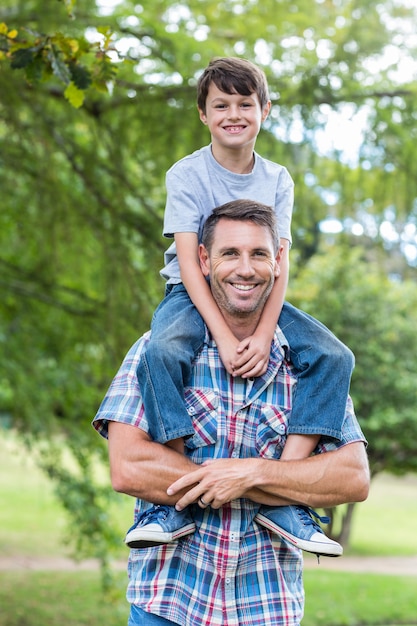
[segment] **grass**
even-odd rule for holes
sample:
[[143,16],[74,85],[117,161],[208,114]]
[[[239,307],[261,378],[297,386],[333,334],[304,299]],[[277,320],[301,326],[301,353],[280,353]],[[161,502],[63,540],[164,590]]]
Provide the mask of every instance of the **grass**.
[[[102,597],[98,572],[80,572],[76,574],[67,572],[19,572],[0,573],[0,626],[97,626],[126,626],[128,609],[124,596],[125,588],[125,575],[119,572],[115,577],[115,588],[111,598]],[[416,582],[414,578],[371,575],[358,575],[350,573],[328,572],[307,571],[305,577],[306,597],[306,614],[301,626],[329,625],[333,626],[386,625],[400,624],[410,626],[417,624],[415,613],[415,596]]]
[[1,500],[6,504],[0,507],[0,553],[5,556],[21,553],[33,556],[42,556],[52,546],[57,555],[61,555],[62,551],[60,547],[65,527],[65,515],[54,497],[52,487],[42,474],[35,466],[31,458],[22,454],[22,450],[17,447],[15,440],[3,431],[1,435],[0,448],[0,486]]
[[417,624],[416,605],[416,594],[417,572],[416,577],[378,575],[374,574],[364,574],[310,570],[305,572],[304,577],[306,597],[305,617],[301,626],[331,625],[336,626],[381,625],[392,625],[396,624],[407,625]]
[[[67,520],[66,513],[55,496],[52,484],[38,468],[31,457],[27,455],[11,433],[0,429],[0,501],[8,504],[0,506],[0,555],[11,556],[15,554],[22,554],[32,557],[40,557],[44,555],[62,557],[71,555],[71,543],[67,533]],[[117,499],[114,515],[120,529],[121,538],[124,530],[131,525],[133,513],[133,499],[122,495]],[[120,558],[126,558],[126,549],[121,541]]]
[[[102,626],[126,626],[128,609],[125,598],[126,576],[124,571],[114,572],[114,588],[111,595],[103,596],[100,585],[100,573],[96,571],[59,572],[21,571],[0,571],[0,626]],[[12,434],[0,430],[0,552],[4,556],[22,555],[30,557],[50,556],[67,556],[71,551],[66,544],[66,515],[56,500],[51,485],[29,457],[25,456]],[[320,567],[305,571],[306,609],[302,626],[368,626],[417,625],[415,606],[416,577],[409,577],[326,571],[323,558]],[[369,500],[357,506],[353,525],[351,554],[372,556],[417,555],[417,534],[412,525],[417,516],[416,476],[409,476],[401,479],[390,476],[380,476],[373,482]],[[127,528],[131,521],[133,503],[130,498],[121,496],[117,519],[122,529]],[[127,559],[126,549],[121,544],[120,559]]]
[[100,586],[100,576],[98,572],[83,571],[79,572],[31,572],[0,572],[0,626],[71,626],[127,626],[128,607],[124,597],[126,583],[124,574],[116,574],[115,581],[116,585],[111,598],[103,596]]
[[417,555],[417,536],[416,529],[417,509],[417,475],[410,475],[400,478],[389,475],[379,475],[372,481],[370,493],[368,500],[356,506],[351,538],[352,552],[359,555],[382,556]]

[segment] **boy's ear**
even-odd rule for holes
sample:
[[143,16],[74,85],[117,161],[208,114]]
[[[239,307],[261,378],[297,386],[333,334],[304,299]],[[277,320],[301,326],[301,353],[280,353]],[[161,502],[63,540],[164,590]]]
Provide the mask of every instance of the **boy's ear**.
[[271,101],[269,100],[265,106],[262,113],[262,122],[264,122],[268,116],[271,108]]
[[209,255],[207,250],[203,244],[199,244],[199,257],[200,267],[202,272],[205,277],[209,276],[210,271],[209,262]]
[[206,115],[204,111],[198,107],[197,106],[198,110],[200,119],[201,120],[203,124],[207,125],[207,119]]

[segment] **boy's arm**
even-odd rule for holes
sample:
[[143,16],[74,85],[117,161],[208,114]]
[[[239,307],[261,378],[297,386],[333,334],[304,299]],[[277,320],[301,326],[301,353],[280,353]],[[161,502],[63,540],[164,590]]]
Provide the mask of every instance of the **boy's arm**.
[[222,362],[229,373],[233,374],[233,363],[239,343],[226,323],[213,297],[209,286],[201,270],[198,255],[198,237],[196,233],[184,232],[175,234],[176,250],[181,273],[181,278],[190,298],[207,325],[217,345]]
[[247,338],[239,344],[237,351],[240,356],[234,363],[234,374],[246,378],[258,376],[262,375],[266,370],[269,360],[271,344],[284,301],[288,282],[289,270],[289,241],[286,239],[281,239],[280,243],[282,247],[280,262],[280,274],[279,279],[275,281],[273,288],[263,310],[262,315],[255,332],[252,336]]

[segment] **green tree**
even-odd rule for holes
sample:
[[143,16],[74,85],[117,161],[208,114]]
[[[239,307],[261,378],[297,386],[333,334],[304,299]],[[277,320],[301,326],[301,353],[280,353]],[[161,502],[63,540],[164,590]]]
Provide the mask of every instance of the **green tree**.
[[[97,457],[105,460],[106,446],[100,446],[89,423],[127,347],[148,327],[152,312],[164,291],[159,274],[165,242],[161,239],[165,171],[174,161],[210,140],[199,120],[195,108],[195,87],[198,73],[214,55],[244,55],[265,68],[271,87],[273,110],[256,146],[260,153],[287,166],[296,181],[292,273],[300,281],[305,263],[314,261],[323,241],[322,222],[330,217],[339,220],[344,230],[337,241],[359,247],[371,265],[382,265],[386,272],[415,280],[415,270],[405,256],[404,243],[416,220],[415,131],[415,84],[410,80],[400,84],[391,75],[399,60],[385,61],[393,46],[407,48],[407,57],[417,59],[412,40],[406,41],[402,19],[416,25],[416,12],[388,0],[307,1],[191,0],[175,4],[169,0],[119,1],[108,14],[99,2],[84,0],[47,3],[3,0],[0,9],[0,182],[3,196],[0,217],[0,341],[6,356],[0,363],[0,412],[8,415],[30,445],[39,449],[41,464],[56,480],[63,501],[86,539],[78,548],[106,560],[106,543],[112,541],[107,514],[107,499],[112,495],[93,478]],[[367,111],[370,122],[357,166],[348,166],[337,151],[326,158],[317,154],[316,131],[325,125],[330,112],[347,108],[353,113]],[[323,318],[333,328],[337,317],[341,286],[335,283],[333,301]],[[382,237],[380,227],[387,221],[399,235],[397,243]],[[357,367],[372,356],[364,341]],[[73,462],[68,468],[62,449],[72,450]],[[360,238],[352,230],[352,224],[364,228]],[[386,69],[376,72],[373,67],[384,61]],[[335,329],[344,339],[345,327]],[[379,413],[374,413],[377,431]]]
[[[367,261],[359,248],[325,246],[300,273],[290,289],[291,301],[320,319],[343,341],[353,349],[356,359],[351,391],[356,413],[369,443],[368,453],[372,477],[384,471],[400,475],[417,471],[417,422],[416,418],[417,338],[415,331],[417,320],[417,294],[414,281],[392,281],[385,273]],[[342,517],[339,538],[344,544],[348,544],[351,521],[355,504],[338,508]],[[337,511],[332,511],[332,518],[337,520]]]

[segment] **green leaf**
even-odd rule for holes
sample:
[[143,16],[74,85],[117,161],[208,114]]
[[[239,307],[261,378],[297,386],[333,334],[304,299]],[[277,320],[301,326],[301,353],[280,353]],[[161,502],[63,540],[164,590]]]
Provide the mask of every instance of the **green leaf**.
[[90,86],[92,81],[91,74],[88,69],[81,65],[74,63],[70,63],[70,71],[73,82],[78,89],[85,90]]
[[71,17],[73,17],[73,10],[76,3],[76,0],[59,0],[63,2],[66,8],[68,16]]
[[64,92],[65,97],[74,108],[80,108],[84,101],[85,95],[84,91],[80,89],[71,81],[66,88]]
[[21,69],[26,67],[32,63],[34,59],[34,52],[32,48],[20,48],[12,53],[11,58],[11,69]]
[[48,51],[48,59],[51,64],[52,70],[55,76],[65,84],[69,84],[71,81],[71,74],[69,68],[65,62],[62,58],[59,50],[55,46],[51,46],[51,47]]
[[31,83],[35,83],[41,80],[43,73],[45,69],[45,65],[41,55],[35,54],[32,62],[27,66],[25,71],[26,79]]

